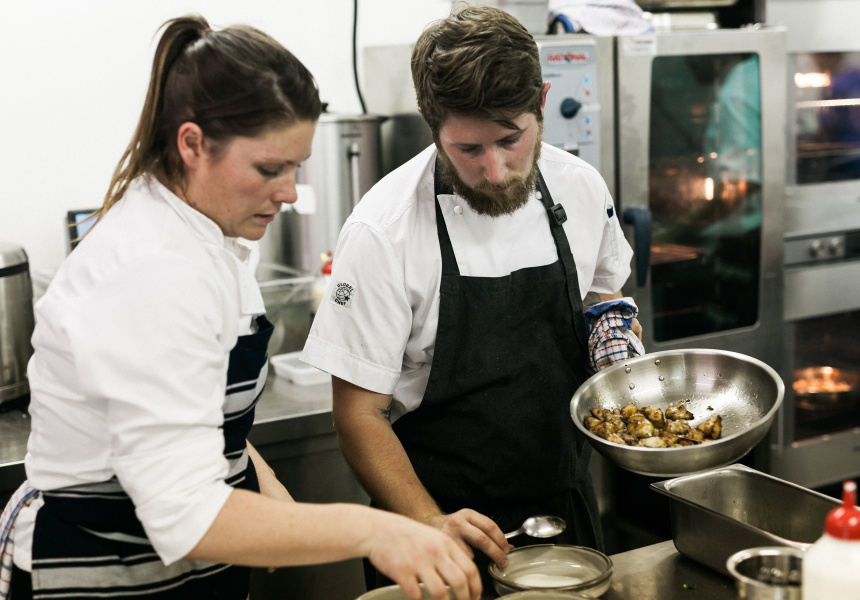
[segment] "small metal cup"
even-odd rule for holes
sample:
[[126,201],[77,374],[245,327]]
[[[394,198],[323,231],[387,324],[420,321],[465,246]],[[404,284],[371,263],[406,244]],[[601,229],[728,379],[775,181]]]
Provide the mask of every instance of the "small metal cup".
[[729,557],[726,563],[727,570],[735,579],[739,600],[801,600],[801,570],[803,551],[792,547],[775,546],[751,548],[737,552]]

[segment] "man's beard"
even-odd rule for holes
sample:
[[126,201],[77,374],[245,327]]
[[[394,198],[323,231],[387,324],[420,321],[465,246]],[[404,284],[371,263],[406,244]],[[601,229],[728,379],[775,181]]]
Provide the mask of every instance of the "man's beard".
[[[539,135],[535,146],[533,163],[528,176],[511,176],[498,185],[493,185],[486,181],[482,181],[474,187],[470,187],[462,181],[450,159],[441,148],[437,149],[442,165],[442,181],[453,189],[476,213],[491,217],[496,217],[513,213],[527,203],[537,180],[538,172],[538,161],[540,154],[542,136]],[[502,188],[510,186],[504,193],[492,192],[492,188]]]

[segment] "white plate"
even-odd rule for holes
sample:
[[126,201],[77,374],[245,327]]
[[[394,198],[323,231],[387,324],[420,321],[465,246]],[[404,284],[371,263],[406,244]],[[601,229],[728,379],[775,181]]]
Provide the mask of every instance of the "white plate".
[[330,375],[327,373],[304,363],[299,360],[301,351],[289,353],[277,355],[270,358],[270,362],[274,368],[276,375],[288,379],[297,385],[304,386],[316,385],[330,382]]

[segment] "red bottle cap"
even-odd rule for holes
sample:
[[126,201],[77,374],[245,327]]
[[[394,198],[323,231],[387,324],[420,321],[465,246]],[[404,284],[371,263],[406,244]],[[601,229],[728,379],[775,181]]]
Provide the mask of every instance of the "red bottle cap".
[[856,493],[857,487],[855,482],[851,481],[845,481],[843,485],[843,505],[833,510],[829,513],[825,523],[825,532],[832,537],[839,539],[854,541],[860,541],[860,511],[855,507],[856,501]]

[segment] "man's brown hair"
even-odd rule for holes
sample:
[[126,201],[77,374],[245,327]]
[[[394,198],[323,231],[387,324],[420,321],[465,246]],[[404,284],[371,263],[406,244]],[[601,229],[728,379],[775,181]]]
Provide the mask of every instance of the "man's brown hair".
[[489,6],[468,6],[428,26],[416,42],[411,59],[411,69],[419,107],[436,140],[443,121],[451,114],[488,119],[512,129],[518,129],[511,119],[530,111],[541,121],[542,77],[538,48],[532,36],[518,20],[504,11]]

